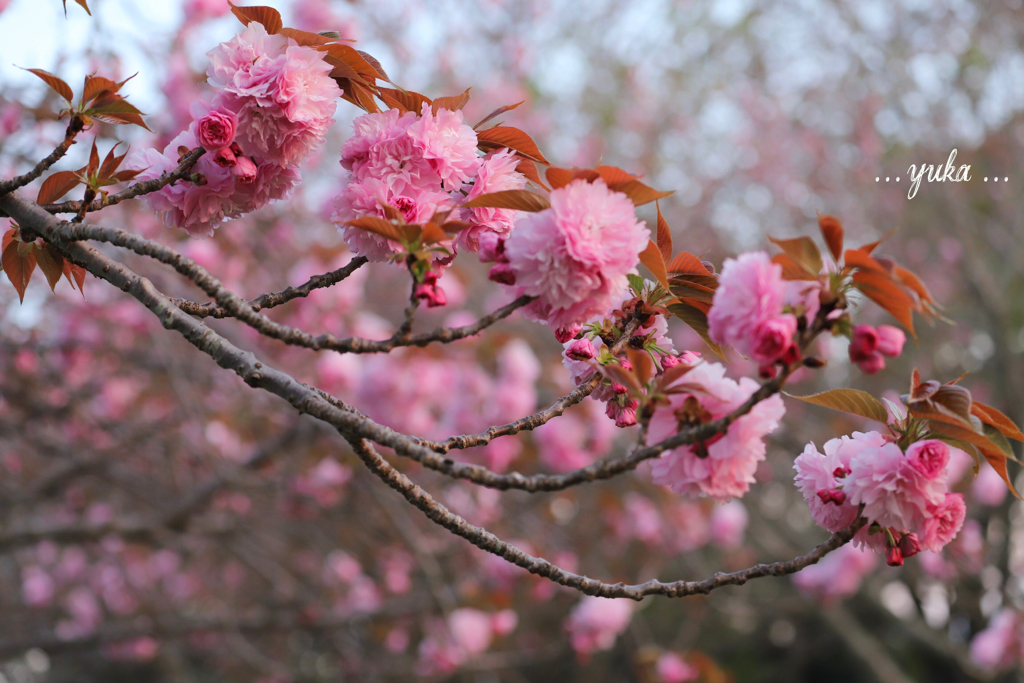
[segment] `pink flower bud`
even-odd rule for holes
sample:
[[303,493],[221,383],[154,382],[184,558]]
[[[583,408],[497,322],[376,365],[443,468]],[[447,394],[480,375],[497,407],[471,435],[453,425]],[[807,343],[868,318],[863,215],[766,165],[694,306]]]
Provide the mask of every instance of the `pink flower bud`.
[[859,364],[869,359],[876,351],[878,346],[879,336],[878,330],[869,325],[861,325],[854,329],[853,334],[849,348],[849,356],[852,361]]
[[777,368],[773,365],[766,365],[768,364],[759,366],[758,370],[758,374],[761,379],[768,380],[774,379],[777,373]]
[[612,383],[612,388],[613,392],[617,395],[622,395],[626,394],[628,390],[624,385],[617,383]]
[[797,328],[797,318],[791,314],[787,314],[768,319],[756,327],[755,334],[756,338],[752,355],[753,360],[761,364],[770,364],[780,359],[793,344],[792,340]]
[[592,359],[596,353],[592,343],[589,339],[583,338],[571,342],[565,351],[566,357],[572,360],[579,361],[584,361]]
[[889,325],[880,325],[877,329],[878,338],[877,343],[877,351],[885,356],[893,358],[900,356],[902,351],[903,346],[906,340],[906,336],[902,330],[896,327]]
[[886,553],[886,563],[890,566],[896,567],[904,565],[904,558],[899,547],[890,547]]
[[236,157],[236,163],[231,169],[237,183],[246,184],[254,182],[257,174],[257,165],[248,157],[244,156]]
[[846,499],[846,495],[843,491],[836,489],[831,492],[831,500],[834,504],[839,505],[843,505]]
[[229,147],[225,147],[218,150],[214,153],[214,161],[217,165],[230,168],[236,165],[236,156]]
[[635,408],[623,407],[615,413],[615,423],[616,427],[623,428],[629,427],[635,425],[637,422]]
[[903,558],[909,558],[919,553],[922,549],[917,536],[915,533],[905,533],[900,540],[898,548]]
[[488,274],[488,279],[499,284],[512,285],[516,284],[516,274],[508,263],[496,263],[490,270]]
[[868,375],[872,375],[885,368],[885,359],[880,353],[874,352],[866,358],[856,362],[861,371]]
[[505,240],[492,231],[482,233],[479,237],[478,259],[482,262],[492,262],[507,263],[508,261],[504,254],[504,248]]
[[623,370],[628,371],[632,371],[633,367],[629,360],[623,358],[619,360],[620,366]]
[[218,150],[229,146],[234,141],[238,122],[235,113],[225,109],[216,109],[208,113],[198,121],[197,136],[199,144],[208,151]]
[[420,299],[425,301],[428,308],[444,306],[447,302],[445,293],[440,287],[435,284],[427,283],[421,283],[416,286],[415,291],[415,296]]
[[838,479],[839,478],[843,478],[850,474],[851,474],[852,470],[848,467],[843,466],[835,468],[833,472],[833,477]]
[[661,360],[663,369],[668,369],[677,365],[681,364],[682,362],[678,357],[670,354],[666,354],[668,355],[663,356]]
[[567,327],[560,327],[555,330],[555,336],[557,341],[563,344],[573,339],[582,330],[582,326],[578,324],[574,324]]

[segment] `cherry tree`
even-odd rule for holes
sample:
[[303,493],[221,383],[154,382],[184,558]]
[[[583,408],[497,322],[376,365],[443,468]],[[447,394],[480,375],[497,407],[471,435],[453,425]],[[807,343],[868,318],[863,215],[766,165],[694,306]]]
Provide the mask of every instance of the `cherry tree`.
[[[274,8],[231,6],[243,29],[206,52],[206,85],[175,113],[180,129],[123,152],[116,137],[124,125],[148,128],[147,117],[124,96],[132,80],[91,73],[77,92],[58,74],[28,69],[59,96],[63,135],[50,153],[0,183],[0,210],[10,221],[2,246],[2,268],[21,301],[40,272],[51,290],[104,291],[99,301],[72,304],[41,411],[57,419],[85,384],[100,383],[99,407],[67,419],[55,445],[87,445],[47,468],[11,452],[4,467],[33,474],[0,541],[0,549],[32,552],[19,568],[23,602],[43,615],[43,625],[3,645],[4,653],[103,645],[110,656],[146,659],[165,642],[225,631],[332,631],[363,619],[391,620],[382,647],[395,653],[407,650],[410,574],[422,570],[444,617],[440,627],[422,626],[415,664],[421,675],[445,675],[472,661],[518,628],[514,600],[487,610],[460,605],[439,583],[436,562],[409,522],[411,512],[485,553],[481,575],[508,597],[516,566],[535,576],[530,589],[541,600],[559,586],[581,595],[562,619],[580,658],[611,647],[642,605],[791,574],[806,592],[835,596],[851,590],[879,561],[898,568],[925,551],[934,557],[965,532],[966,503],[956,485],[967,468],[1016,494],[1007,463],[1024,434],[1004,412],[973,397],[964,377],[890,378],[900,400],[840,386],[807,395],[790,384],[827,366],[827,346],[848,338],[848,360],[868,376],[883,373],[924,321],[945,323],[941,306],[920,277],[882,253],[898,236],[851,247],[838,217],[817,215],[818,235],[782,238],[718,263],[677,248],[659,202],[672,194],[615,165],[558,166],[516,121],[518,103],[504,104],[471,125],[464,113],[472,91],[429,97],[394,84],[382,63],[341,35],[286,27]],[[648,481],[672,499],[671,543],[685,552],[711,541],[685,531],[701,525],[726,549],[748,520],[741,501],[757,484],[769,443],[794,407],[807,420],[833,410],[874,423],[872,430],[837,433],[792,453],[795,488],[828,539],[787,556],[680,578],[659,572],[628,581],[577,566],[579,558],[548,543],[499,535],[496,490],[552,496],[552,517],[572,519],[562,492],[628,476]],[[352,534],[384,514],[406,533],[411,554],[388,541],[374,549],[390,603],[357,559],[328,539],[302,536],[300,521],[337,505],[354,474],[352,456],[372,477],[378,514],[352,507]],[[238,219],[302,201],[303,170],[324,156],[339,164],[326,206],[294,215],[330,226],[337,243],[327,249],[303,238],[303,225],[268,226],[248,264],[208,242],[239,229]],[[230,492],[235,482],[256,475],[281,488],[270,498],[294,522],[275,533],[276,555],[287,556],[290,539],[304,538],[292,568],[245,542],[228,541],[226,560],[215,541],[248,524],[259,497]],[[75,351],[84,340],[115,356],[121,328],[154,337],[146,363],[157,364],[171,342],[215,363],[126,377],[91,368],[118,364]],[[276,421],[252,425],[253,444],[243,444],[226,419],[208,422],[202,434],[233,462],[210,465],[188,460],[193,440],[178,411],[226,410],[235,401],[265,401]],[[170,458],[141,452],[125,463],[109,462],[96,423],[131,423],[142,451],[156,443],[156,430],[182,442]],[[572,384],[538,410],[537,384],[547,370],[521,337],[495,337],[502,324],[561,346],[560,366]],[[627,535],[667,544],[658,508],[641,494],[628,493],[616,523]],[[651,666],[661,681],[718,676],[714,662],[665,651]],[[174,504],[126,516],[126,496],[147,497],[148,470],[169,466]],[[272,599],[203,612],[220,588],[243,595],[250,571],[282,591]],[[109,472],[120,493],[83,504],[75,479],[95,467]],[[437,316],[469,296],[459,269],[476,267],[486,311]],[[277,249],[299,261],[300,285],[246,270],[274,260]],[[295,476],[274,464],[299,444],[316,443],[317,465]],[[342,107],[358,112],[339,149],[326,148],[329,130]],[[978,648],[1018,628],[1010,613],[995,620]],[[84,167],[53,170],[81,142],[90,150]],[[20,352],[11,364],[18,375],[37,375],[38,356]],[[521,467],[526,432],[542,457],[536,467]],[[396,304],[401,312],[392,324],[368,306]],[[292,676],[273,661],[261,662],[269,681]],[[32,402],[11,395],[5,402],[22,406],[31,433]],[[863,317],[872,306],[892,319],[877,326]],[[243,296],[236,285],[256,282],[264,293]],[[195,237],[177,249],[167,235]],[[66,498],[59,506],[45,503],[55,490]],[[206,387],[183,398],[181,384]],[[322,587],[337,601],[325,609]]]

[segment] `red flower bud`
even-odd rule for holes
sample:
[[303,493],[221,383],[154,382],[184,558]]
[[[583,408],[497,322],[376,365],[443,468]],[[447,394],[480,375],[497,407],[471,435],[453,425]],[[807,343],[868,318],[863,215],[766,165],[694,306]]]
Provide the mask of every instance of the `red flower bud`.
[[918,539],[915,533],[905,533],[900,540],[898,548],[904,558],[909,558],[919,553],[922,549]]
[[564,344],[577,336],[583,327],[577,324],[574,324],[568,327],[560,327],[555,330],[555,336],[557,341]]
[[490,270],[488,274],[488,279],[499,284],[512,285],[516,284],[516,274],[508,263],[496,263]]
[[576,361],[584,361],[592,359],[595,355],[595,350],[592,343],[589,339],[583,338],[571,342],[565,351],[566,358]]
[[899,547],[890,547],[886,553],[886,563],[890,566],[897,567],[902,566],[904,562],[904,558]]
[[849,348],[849,356],[852,361],[859,364],[864,361],[868,360],[877,350],[879,338],[879,333],[875,328],[869,325],[861,325],[854,329],[853,334]]

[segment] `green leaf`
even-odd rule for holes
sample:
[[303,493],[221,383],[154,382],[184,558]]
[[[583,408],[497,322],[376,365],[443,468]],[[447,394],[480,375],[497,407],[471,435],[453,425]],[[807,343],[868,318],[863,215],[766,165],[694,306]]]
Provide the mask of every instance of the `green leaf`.
[[710,339],[707,316],[701,309],[683,302],[668,305],[668,310],[674,315],[695,330],[710,348],[715,353],[724,360],[726,359],[724,352],[721,347]]
[[847,388],[838,388],[806,396],[799,396],[787,393],[786,395],[805,402],[839,411],[864,417],[886,424],[888,423],[888,415],[885,405],[872,395],[862,390]]

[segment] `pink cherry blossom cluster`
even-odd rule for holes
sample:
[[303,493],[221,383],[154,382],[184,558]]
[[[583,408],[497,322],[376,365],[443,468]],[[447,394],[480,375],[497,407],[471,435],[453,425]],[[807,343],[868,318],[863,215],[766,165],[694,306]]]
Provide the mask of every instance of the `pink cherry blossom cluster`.
[[765,252],[749,252],[725,261],[708,318],[710,336],[717,343],[731,346],[760,365],[762,376],[774,376],[773,365],[778,362],[791,363],[800,359],[800,352],[794,340],[798,325],[798,314],[812,320],[819,310],[820,283],[782,280],[782,266],[774,263]]
[[[354,252],[375,261],[387,260],[400,251],[399,245],[381,236],[345,225],[348,221],[367,215],[387,218],[386,206],[397,209],[408,223],[426,223],[438,212],[454,211],[451,218],[471,223],[458,237],[458,245],[474,251],[479,250],[481,237],[489,233],[503,237],[511,232],[515,212],[507,209],[480,208],[460,209],[459,205],[482,194],[525,187],[526,178],[515,170],[519,161],[511,150],[503,149],[482,157],[478,154],[476,132],[464,122],[462,112],[439,108],[436,113],[425,103],[419,114],[395,109],[360,116],[353,124],[353,133],[342,149],[341,164],[348,172],[341,191],[334,200],[333,220],[341,229],[344,238]],[[468,193],[463,193],[464,186],[471,183]]]
[[972,660],[982,668],[992,671],[1005,670],[1024,663],[1024,621],[1018,613],[1010,609],[1003,609],[992,618],[987,628],[977,633],[970,644],[970,655]]
[[[603,314],[588,321],[585,326],[577,324],[556,329],[556,338],[563,342],[563,365],[569,370],[572,381],[578,386],[593,379],[603,365],[615,364],[628,371],[632,369],[624,351],[613,357],[604,341],[614,328],[617,316],[635,312],[644,303],[628,288],[609,318]],[[681,363],[693,364],[699,361],[700,354],[692,351],[675,352],[672,341],[668,334],[667,322],[664,316],[654,313],[645,314],[641,312],[640,325],[632,335],[632,341],[646,349],[659,361],[658,373]],[[620,428],[630,427],[637,423],[638,401],[628,397],[625,386],[604,378],[599,386],[591,393],[591,397],[606,403],[606,414]],[[653,289],[654,284],[647,280],[644,284],[644,291]]]
[[636,603],[626,599],[611,599],[588,596],[582,599],[572,611],[565,625],[570,635],[570,642],[579,657],[585,662],[593,652],[610,649],[618,638],[628,627],[632,619]]
[[[765,458],[766,450],[764,437],[776,430],[786,410],[781,397],[774,395],[756,405],[746,414],[733,421],[726,431],[703,442],[678,447],[649,462],[648,468],[654,483],[666,486],[676,493],[707,496],[721,502],[743,496],[749,489],[759,462]],[[697,386],[701,389],[670,394],[668,405],[656,409],[648,427],[647,443],[654,444],[674,435],[682,428],[715,420],[731,412],[744,403],[758,388],[758,383],[749,378],[741,378],[739,382],[725,376],[725,367],[718,363],[700,362],[674,384]]]
[[171,141],[162,152],[148,149],[133,156],[127,166],[145,170],[137,177],[143,181],[175,169],[184,153],[200,145],[208,152],[193,167],[192,175],[147,196],[147,201],[169,227],[181,227],[196,237],[210,235],[220,222],[257,210],[271,201],[286,198],[300,179],[296,166],[321,146],[333,118],[341,90],[329,74],[333,68],[323,60],[322,52],[300,45],[284,35],[269,35],[261,24],[251,23],[241,34],[209,51],[208,81],[218,89],[212,103],[198,100],[189,108],[193,119],[188,129]]
[[837,531],[851,525],[862,515],[867,521],[854,538],[854,543],[885,555],[888,564],[895,566],[924,549],[938,552],[956,536],[964,522],[966,510],[962,494],[947,491],[947,468],[953,449],[942,441],[931,439],[916,441],[903,450],[894,440],[876,432],[856,433],[826,442],[823,454],[810,442],[795,462],[796,482],[809,506],[813,521],[830,531]]
[[850,360],[857,365],[866,374],[874,374],[885,368],[885,357],[895,358],[900,356],[906,337],[901,329],[888,325],[882,325],[875,327],[868,325],[861,325],[854,328],[849,349]]
[[610,190],[600,178],[591,183],[579,178],[550,193],[551,208],[519,218],[502,251],[509,273],[498,281],[515,285],[517,294],[538,297],[523,310],[527,317],[543,322],[556,329],[583,323],[595,317],[608,315],[620,301],[628,285],[627,275],[635,273],[640,253],[649,242],[649,231],[637,219],[634,205],[626,195]]
[[417,673],[425,676],[451,673],[471,658],[484,652],[490,647],[494,639],[505,636],[514,631],[518,623],[518,617],[513,610],[507,609],[492,613],[466,607],[453,610],[445,621],[420,642],[418,654]]

